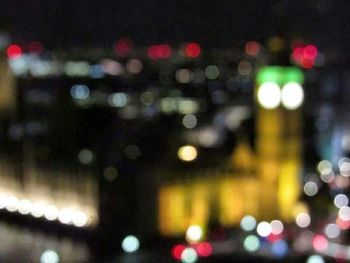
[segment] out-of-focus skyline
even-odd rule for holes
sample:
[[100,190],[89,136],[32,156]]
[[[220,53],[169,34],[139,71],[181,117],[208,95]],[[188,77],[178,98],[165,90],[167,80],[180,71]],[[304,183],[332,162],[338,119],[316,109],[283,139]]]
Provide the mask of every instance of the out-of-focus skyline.
[[349,1],[339,0],[335,1],[323,0],[290,1],[285,0],[273,1],[264,1],[254,0],[245,2],[233,0],[210,1],[206,0],[148,1],[137,0],[131,1],[65,1],[57,0],[48,2],[40,0],[26,1],[3,1],[0,8],[1,28],[11,34],[13,40],[21,42],[36,40],[41,41],[47,46],[63,48],[67,46],[108,46],[121,37],[130,37],[139,45],[161,42],[179,43],[194,40],[201,42],[207,46],[224,46],[243,43],[250,39],[264,41],[267,37],[279,34],[279,30],[293,37],[309,38],[328,46],[335,46],[342,49],[350,49],[348,32],[350,23],[347,10],[350,5]]

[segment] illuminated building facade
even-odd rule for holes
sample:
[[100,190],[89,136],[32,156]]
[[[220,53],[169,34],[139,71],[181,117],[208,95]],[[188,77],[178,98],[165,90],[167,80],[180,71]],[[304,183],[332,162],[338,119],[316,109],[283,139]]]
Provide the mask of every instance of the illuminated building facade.
[[[255,152],[246,141],[241,140],[232,155],[221,168],[202,170],[196,178],[178,183],[161,185],[159,193],[159,230],[164,236],[182,235],[191,224],[198,224],[206,230],[212,221],[217,222],[222,226],[229,227],[237,225],[243,216],[249,214],[261,220],[281,219],[287,221],[294,219],[293,209],[297,206],[300,193],[301,155],[301,114],[300,107],[303,101],[303,91],[301,87],[303,80],[303,74],[298,68],[267,67],[260,70],[257,75],[256,102],[256,119]],[[176,178],[185,176],[177,173]]]

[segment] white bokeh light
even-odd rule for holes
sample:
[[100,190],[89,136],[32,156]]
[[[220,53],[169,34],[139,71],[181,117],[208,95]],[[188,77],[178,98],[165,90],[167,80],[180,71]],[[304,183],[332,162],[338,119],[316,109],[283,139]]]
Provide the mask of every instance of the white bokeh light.
[[272,230],[271,227],[270,223],[263,221],[264,222],[260,222],[257,226],[257,231],[258,235],[262,237],[266,237],[270,235]]
[[302,86],[298,83],[294,82],[289,82],[283,86],[281,94],[281,100],[284,107],[290,110],[293,110],[298,108],[302,105],[304,98],[304,94]]
[[259,87],[257,95],[258,101],[261,106],[266,109],[274,109],[278,107],[281,101],[281,92],[280,88],[277,83],[271,82],[268,82],[264,83]]

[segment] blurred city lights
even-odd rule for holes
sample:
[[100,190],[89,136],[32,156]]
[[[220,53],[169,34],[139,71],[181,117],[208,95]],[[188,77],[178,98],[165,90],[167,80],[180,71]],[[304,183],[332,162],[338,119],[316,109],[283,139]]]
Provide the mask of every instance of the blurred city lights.
[[266,237],[270,235],[272,230],[271,227],[270,223],[263,221],[264,222],[260,222],[257,226],[257,231],[258,235],[262,237]]
[[273,222],[272,220],[270,224],[271,226],[271,233],[274,235],[278,235],[282,233],[284,228],[283,223],[279,220],[273,220]]
[[280,88],[277,83],[271,82],[268,82],[264,83],[259,87],[257,96],[259,104],[264,108],[269,109],[274,109],[278,107],[281,101],[281,93]]
[[310,218],[309,214],[305,213],[301,213],[297,215],[296,219],[296,223],[299,227],[304,228],[305,228],[309,226],[311,222],[311,218]]
[[247,55],[251,56],[255,56],[259,55],[260,49],[260,44],[255,41],[250,41],[246,43],[245,47],[245,51]]
[[11,196],[7,198],[7,200],[5,208],[10,212],[14,212],[18,210],[19,206],[19,202],[18,198],[14,197],[15,196]]
[[178,157],[183,161],[189,162],[195,160],[197,157],[197,150],[194,146],[188,145],[187,145],[179,148],[178,153]]
[[323,182],[328,183],[332,182],[335,178],[335,175],[332,169],[326,168],[322,170],[320,177]]
[[111,106],[118,107],[123,107],[127,105],[128,101],[128,97],[126,93],[119,92],[117,93],[111,94],[108,99],[108,101]]
[[44,215],[47,220],[52,221],[57,219],[59,214],[58,208],[57,207],[53,205],[50,205],[46,207]]
[[323,170],[326,169],[330,169],[330,170],[332,169],[332,165],[331,162],[330,162],[327,160],[323,160],[319,162],[317,166],[318,171],[319,171],[321,174]]
[[126,38],[121,38],[123,39],[118,40],[115,45],[115,52],[116,52],[118,56],[124,57],[128,55],[129,55],[133,48],[133,43],[130,39]]
[[19,210],[18,208],[19,213],[23,214],[24,215],[29,214],[32,208],[32,205],[30,201],[28,200],[21,200],[19,203]]
[[180,69],[176,71],[176,80],[180,83],[189,83],[191,81],[192,77],[192,72],[188,69]]
[[22,54],[22,50],[20,46],[15,44],[13,44],[8,47],[6,53],[7,51],[7,55],[9,59],[14,59],[19,58]]
[[290,110],[292,110],[296,109],[302,105],[304,98],[304,94],[303,89],[301,85],[297,83],[290,82],[290,83],[285,84],[282,88],[281,96],[281,100],[284,107]]
[[239,74],[245,76],[250,74],[252,70],[252,64],[247,61],[242,61],[238,64],[237,69]]
[[193,263],[197,261],[198,257],[197,253],[195,249],[188,247],[190,248],[185,248],[182,253],[181,257],[181,261],[184,263]]
[[179,260],[181,260],[181,257],[183,252],[186,248],[186,246],[182,245],[175,245],[172,249],[171,254],[172,252],[172,257],[173,255],[174,259]]
[[340,229],[338,225],[336,224],[329,224],[325,226],[324,230],[324,234],[329,238],[334,239],[339,237],[340,233]]
[[344,206],[339,209],[339,213],[338,213],[340,218],[343,220],[348,221],[350,220],[350,207],[348,206]]
[[193,58],[197,58],[201,53],[201,49],[200,45],[194,42],[192,42],[187,44],[186,43],[185,50],[185,55],[188,57]]
[[325,251],[328,247],[328,242],[326,238],[322,235],[315,235],[312,242],[313,246],[316,251]]
[[78,227],[82,227],[86,225],[88,221],[87,215],[83,212],[82,211],[78,211],[74,213],[73,214],[73,218],[72,220],[74,225]]
[[250,231],[254,230],[256,226],[256,220],[253,216],[247,215],[245,216],[241,219],[240,226],[242,230],[250,232],[248,231]]
[[278,258],[284,257],[287,254],[288,250],[288,245],[286,241],[282,240],[277,240],[279,241],[274,242],[271,247],[271,251],[274,256]]
[[40,259],[40,263],[58,263],[60,261],[59,256],[56,251],[51,250],[47,250],[41,255]]
[[91,163],[93,161],[94,157],[94,156],[91,150],[87,149],[85,149],[81,150],[78,154],[78,158],[81,163],[87,165]]
[[125,252],[129,253],[133,253],[137,251],[138,250],[140,245],[139,241],[135,236],[131,235],[129,235],[124,238],[122,242],[122,248]]
[[307,263],[325,263],[325,262],[322,256],[318,255],[313,255],[309,256],[306,262]]
[[246,251],[250,252],[254,252],[258,250],[260,246],[260,243],[259,238],[254,235],[248,235],[244,240],[244,241],[243,245]]
[[58,216],[58,220],[63,224],[69,224],[72,220],[72,211],[68,208],[64,208],[60,210]]
[[89,90],[88,86],[81,84],[76,84],[78,85],[73,85],[70,92],[71,92],[71,96],[75,99],[87,99],[89,97],[90,93],[90,88]]
[[131,73],[132,74],[137,74],[141,72],[143,68],[143,65],[141,61],[137,59],[132,59],[127,62],[126,67],[127,71]]
[[172,52],[170,45],[166,44],[162,44],[158,45],[153,45],[148,48],[147,53],[150,58],[154,60],[163,59],[169,58],[171,56]]
[[190,243],[196,243],[200,241],[202,239],[203,235],[203,229],[198,225],[193,225],[189,227],[186,232],[186,240]]
[[186,127],[187,129],[191,129],[195,127],[196,127],[197,123],[197,119],[195,115],[191,114],[190,114],[183,116],[183,120],[182,122],[185,128]]
[[314,182],[310,181],[305,184],[303,190],[304,188],[304,193],[309,196],[315,196],[318,192],[319,188],[318,190],[318,185]]
[[207,242],[202,242],[204,243],[200,243],[196,245],[196,250],[199,256],[202,257],[209,257],[212,253],[213,249],[211,244]]
[[344,207],[348,205],[349,203],[348,197],[344,194],[337,194],[334,199],[334,205],[338,208]]
[[31,213],[33,216],[38,218],[44,216],[45,212],[45,208],[44,204],[37,202],[35,203],[33,203],[31,211]]
[[206,67],[205,72],[206,77],[210,80],[213,80],[218,78],[220,74],[220,72],[219,68],[215,65],[210,65]]

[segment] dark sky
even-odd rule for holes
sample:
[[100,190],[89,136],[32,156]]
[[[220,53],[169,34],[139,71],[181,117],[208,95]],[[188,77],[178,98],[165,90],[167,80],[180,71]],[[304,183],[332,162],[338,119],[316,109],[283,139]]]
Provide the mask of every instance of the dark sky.
[[76,46],[105,46],[110,45],[118,38],[129,35],[137,44],[146,44],[160,42],[178,43],[183,41],[196,40],[207,46],[237,44],[250,39],[264,40],[266,37],[280,33],[314,39],[321,42],[343,46],[347,45],[350,31],[350,1],[343,0],[176,0],[72,0],[1,0],[0,5],[0,27],[10,32],[14,40],[22,42],[33,40],[43,41],[46,45],[55,47]]

